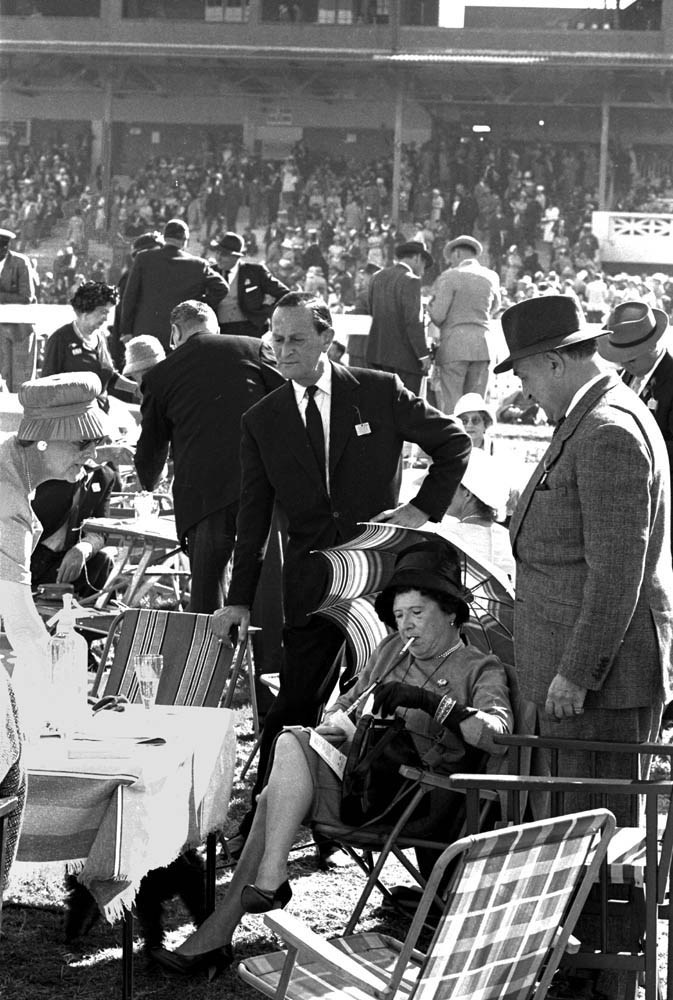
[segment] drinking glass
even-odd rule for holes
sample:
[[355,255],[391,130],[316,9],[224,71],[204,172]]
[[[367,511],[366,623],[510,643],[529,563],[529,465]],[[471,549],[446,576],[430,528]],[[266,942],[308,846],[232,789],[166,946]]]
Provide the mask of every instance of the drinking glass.
[[152,492],[148,491],[142,491],[134,495],[133,500],[134,510],[136,519],[144,521],[150,519],[158,514],[159,507],[159,503]]
[[144,708],[149,710],[155,703],[160,677],[163,666],[163,656],[159,654],[142,654],[134,656],[133,664]]

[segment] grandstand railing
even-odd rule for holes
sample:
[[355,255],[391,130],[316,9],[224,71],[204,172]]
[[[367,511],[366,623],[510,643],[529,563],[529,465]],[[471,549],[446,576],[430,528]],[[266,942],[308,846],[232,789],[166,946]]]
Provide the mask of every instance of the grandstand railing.
[[592,216],[592,230],[599,242],[602,263],[624,263],[641,264],[647,267],[673,265],[673,214],[626,212],[594,212]]

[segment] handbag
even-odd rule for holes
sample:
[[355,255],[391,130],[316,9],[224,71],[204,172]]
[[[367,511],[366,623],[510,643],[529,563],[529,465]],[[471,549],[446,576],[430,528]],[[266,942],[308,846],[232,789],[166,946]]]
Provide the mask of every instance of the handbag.
[[[359,720],[348,754],[343,775],[340,814],[342,822],[353,827],[359,827],[383,818],[387,823],[398,819],[407,804],[407,797],[404,793],[410,783],[398,772],[401,765],[420,767],[423,761],[402,718],[381,719],[365,713]],[[414,818],[421,814],[414,812]]]

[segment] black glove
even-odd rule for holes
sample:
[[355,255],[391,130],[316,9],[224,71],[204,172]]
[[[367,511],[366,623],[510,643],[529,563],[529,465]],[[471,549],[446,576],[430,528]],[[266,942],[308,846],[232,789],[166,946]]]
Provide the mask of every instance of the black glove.
[[427,689],[398,682],[391,682],[377,687],[374,694],[373,713],[388,716],[392,715],[397,707],[418,709],[430,715],[434,715],[442,696]]

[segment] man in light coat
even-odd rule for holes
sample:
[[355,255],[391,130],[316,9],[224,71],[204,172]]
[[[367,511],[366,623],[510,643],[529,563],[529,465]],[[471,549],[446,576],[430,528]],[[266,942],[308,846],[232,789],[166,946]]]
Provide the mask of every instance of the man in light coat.
[[[556,428],[549,447],[524,490],[511,522],[510,534],[518,571],[514,629],[516,666],[522,694],[536,704],[540,734],[550,736],[644,742],[657,737],[663,705],[670,697],[673,574],[670,556],[670,485],[666,445],[650,411],[616,376],[603,370],[593,330],[585,325],[579,306],[563,295],[526,300],[508,309],[501,320],[510,355],[494,369],[496,373],[513,369],[528,400],[538,402]],[[587,755],[572,749],[561,754],[559,773],[579,776],[588,774]],[[600,755],[600,777],[629,777],[627,755]],[[623,816],[625,808],[619,797],[609,807]]]
[[433,323],[440,329],[440,339],[435,358],[435,366],[439,375],[439,386],[435,385],[439,408],[451,415],[460,397],[469,392],[475,392],[484,397],[487,389],[490,356],[488,338],[491,317],[496,315],[501,306],[500,280],[496,272],[482,265],[478,259],[483,249],[479,241],[468,235],[462,235],[450,241],[444,248],[444,259],[450,266],[437,277],[432,289],[428,312]]

